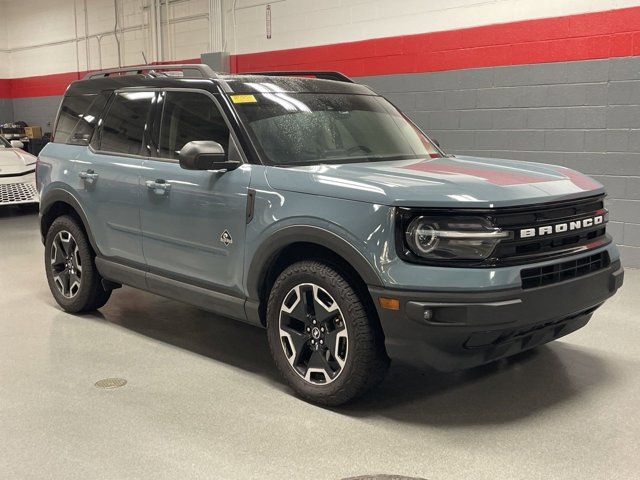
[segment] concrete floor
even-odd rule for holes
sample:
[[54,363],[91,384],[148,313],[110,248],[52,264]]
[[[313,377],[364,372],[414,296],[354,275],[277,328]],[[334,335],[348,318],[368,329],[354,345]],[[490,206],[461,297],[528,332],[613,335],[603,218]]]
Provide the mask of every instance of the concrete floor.
[[[640,325],[640,271],[628,270],[624,290],[604,306],[585,329],[514,360],[453,375],[439,373],[395,363],[382,387],[359,403],[333,411],[306,404],[292,396],[273,368],[263,330],[224,319],[185,305],[127,288],[116,291],[108,305],[95,315],[72,316],[60,311],[46,286],[36,213],[7,209],[0,214],[0,479],[130,479],[336,479],[367,474],[394,474],[435,479],[637,479],[640,468]],[[129,384],[117,390],[98,390],[93,383],[107,377],[124,377]]]

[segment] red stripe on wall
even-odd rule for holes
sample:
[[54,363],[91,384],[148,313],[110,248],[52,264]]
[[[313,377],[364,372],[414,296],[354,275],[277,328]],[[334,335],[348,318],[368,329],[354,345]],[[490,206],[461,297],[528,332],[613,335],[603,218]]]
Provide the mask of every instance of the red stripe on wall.
[[[88,72],[73,72],[69,73],[53,74],[48,75],[4,80],[0,80],[0,98],[13,98],[38,97],[58,95],[62,95],[70,83],[76,80],[83,78]],[[200,63],[200,59],[188,59],[186,60],[167,62],[155,62],[150,65],[169,65],[178,63],[193,64]]]
[[532,20],[447,31],[369,40],[329,45],[238,55],[232,57],[232,71],[237,72],[294,69],[338,70],[352,76],[357,76],[428,72],[458,69],[596,59],[640,55],[640,7],[552,18]]
[[11,98],[12,98],[11,91],[11,80],[5,79],[0,79],[0,99]]
[[74,81],[82,78],[83,72],[68,73],[54,74],[43,76],[37,76],[10,80],[11,84],[11,93],[13,98],[31,97],[35,97],[57,95],[64,93],[69,84]]
[[[353,76],[428,72],[459,69],[583,60],[640,55],[640,7],[630,8],[552,18],[531,20],[446,31],[376,39],[329,45],[237,55],[231,57],[232,72],[260,71],[285,69],[289,70],[302,69],[337,70]],[[0,80],[0,98],[10,98],[61,95],[71,81],[81,77],[85,74],[76,72],[35,77]],[[199,58],[177,62],[164,63],[199,63]]]

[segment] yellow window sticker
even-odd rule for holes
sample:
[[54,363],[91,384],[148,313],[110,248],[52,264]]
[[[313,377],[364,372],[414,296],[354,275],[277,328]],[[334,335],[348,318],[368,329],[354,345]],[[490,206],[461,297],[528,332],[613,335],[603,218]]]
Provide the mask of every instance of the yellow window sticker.
[[231,99],[234,104],[251,103],[257,103],[257,100],[254,95],[250,94],[246,94],[244,95],[233,95],[232,94]]

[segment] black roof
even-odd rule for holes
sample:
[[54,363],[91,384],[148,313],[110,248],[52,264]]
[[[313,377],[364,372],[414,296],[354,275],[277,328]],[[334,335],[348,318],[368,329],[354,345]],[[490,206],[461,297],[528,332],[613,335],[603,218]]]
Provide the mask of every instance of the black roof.
[[218,88],[214,79],[198,78],[199,79],[168,76],[158,76],[146,74],[137,74],[133,75],[124,75],[94,78],[75,81],[71,83],[67,91],[66,95],[74,95],[93,94],[107,90],[115,90],[134,87],[155,88],[184,88],[188,85],[191,88],[198,88],[211,91],[216,92]]
[[368,87],[345,80],[331,80],[315,78],[308,76],[284,76],[281,71],[273,75],[265,74],[215,74],[210,77],[202,77],[178,76],[150,71],[146,72],[122,75],[110,75],[90,74],[83,80],[74,81],[69,87],[66,94],[73,95],[94,94],[101,91],[135,87],[152,88],[195,88],[207,90],[216,93],[222,91],[229,93],[259,93],[261,89],[287,93],[329,93],[362,94],[369,95],[374,94]]
[[260,85],[275,86],[276,91],[288,93],[330,93],[361,94],[370,95],[374,93],[366,86],[355,83],[306,77],[294,76],[272,76],[255,74],[249,75],[224,75],[220,76],[220,80],[224,81],[233,93],[255,93],[260,91]]

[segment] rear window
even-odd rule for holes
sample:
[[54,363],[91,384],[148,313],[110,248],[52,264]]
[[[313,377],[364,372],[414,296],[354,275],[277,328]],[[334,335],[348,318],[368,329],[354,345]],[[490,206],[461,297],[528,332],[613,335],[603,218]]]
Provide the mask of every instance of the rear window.
[[102,121],[98,148],[102,151],[137,155],[141,154],[145,130],[147,125],[150,109],[156,92],[123,92],[116,95]]
[[63,143],[77,145],[87,145],[91,139],[99,118],[104,108],[111,93],[109,92],[104,92],[99,94],[72,96],[68,96],[64,98],[56,126],[54,137],[55,143]]

